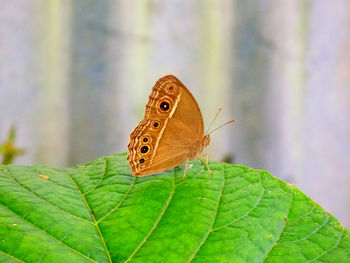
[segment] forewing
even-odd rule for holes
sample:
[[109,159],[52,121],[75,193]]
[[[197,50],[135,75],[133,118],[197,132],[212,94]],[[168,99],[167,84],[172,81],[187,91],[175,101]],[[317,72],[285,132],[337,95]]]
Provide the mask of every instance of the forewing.
[[[198,105],[194,98],[187,88],[175,77],[170,74],[159,79],[154,86],[145,109],[144,118],[134,130],[130,136],[128,160],[134,175],[140,176],[163,171],[176,166],[195,155],[201,151],[201,144],[204,134],[202,116]],[[145,146],[149,149],[144,154]],[[167,105],[168,103],[170,107],[163,107]],[[145,137],[149,139],[144,141]]]

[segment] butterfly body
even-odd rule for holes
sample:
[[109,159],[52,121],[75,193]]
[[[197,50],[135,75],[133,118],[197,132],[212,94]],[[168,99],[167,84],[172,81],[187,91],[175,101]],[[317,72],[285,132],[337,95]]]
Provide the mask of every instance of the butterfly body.
[[189,160],[198,158],[203,149],[209,144],[210,140],[209,135],[204,135],[204,130],[203,119],[198,104],[190,92],[181,81],[174,76],[170,75],[166,75],[158,80],[153,87],[145,108],[144,118],[136,127],[130,135],[130,141],[128,145],[128,155],[127,159],[130,165],[132,172],[135,176],[142,176],[166,170],[177,166]]

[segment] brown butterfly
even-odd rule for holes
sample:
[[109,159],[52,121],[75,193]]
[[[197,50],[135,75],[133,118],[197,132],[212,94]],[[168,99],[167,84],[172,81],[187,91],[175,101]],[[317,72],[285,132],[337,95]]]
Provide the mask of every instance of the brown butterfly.
[[[143,176],[163,171],[178,166],[186,161],[186,165],[183,179],[185,176],[189,160],[201,158],[199,159],[203,162],[200,155],[204,148],[209,144],[210,140],[209,134],[205,135],[202,115],[199,107],[194,97],[182,82],[173,75],[167,75],[160,78],[153,87],[145,108],[144,118],[136,127],[130,135],[130,141],[128,145],[128,155],[127,159],[130,165],[132,172],[135,176]],[[212,173],[208,165],[208,155],[206,164],[209,172]]]

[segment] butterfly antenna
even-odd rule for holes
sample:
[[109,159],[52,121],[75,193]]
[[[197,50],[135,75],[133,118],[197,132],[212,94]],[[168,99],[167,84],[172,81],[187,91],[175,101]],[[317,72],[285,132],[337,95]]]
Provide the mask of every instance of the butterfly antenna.
[[234,123],[238,120],[232,120],[228,122],[223,124],[223,125],[220,126],[216,128],[207,134],[208,135],[212,133],[216,130],[230,123]]
[[208,134],[209,129],[211,128],[216,119],[220,113],[222,109],[221,107],[220,107],[217,112],[211,123],[205,133],[206,134]]

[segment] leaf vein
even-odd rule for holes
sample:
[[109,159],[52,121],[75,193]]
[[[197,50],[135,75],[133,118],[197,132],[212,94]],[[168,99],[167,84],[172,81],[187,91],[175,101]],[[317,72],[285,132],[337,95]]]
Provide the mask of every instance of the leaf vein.
[[0,203],[1,206],[5,208],[12,213],[20,218],[24,221],[31,225],[36,229],[41,232],[45,234],[62,245],[70,249],[74,252],[93,262],[97,262],[95,260],[85,255],[71,247],[58,239],[54,236],[49,233],[43,229],[42,229],[22,216],[11,209],[2,203]]
[[12,255],[0,250],[0,253],[4,254],[6,256],[15,260],[16,261],[21,262],[25,262],[16,257]]
[[56,205],[48,200],[45,199],[36,193],[34,192],[29,188],[28,188],[22,184],[13,176],[11,171],[7,168],[8,173],[13,180],[22,188],[28,192],[36,196],[37,197],[41,200],[49,204],[62,211],[70,216],[74,217],[78,219],[86,222],[90,224],[94,224],[92,222],[83,218],[73,214],[66,210]]
[[[51,177],[50,180],[47,181],[53,184],[61,187],[71,191],[71,190],[75,190],[74,189],[73,185],[72,187],[66,186],[68,185],[61,184],[55,180],[51,180]],[[38,175],[43,174],[50,175],[46,173],[41,173],[38,168],[39,168],[41,167],[32,166],[34,167],[26,166],[29,168],[38,174]],[[54,168],[49,167],[52,169],[56,172],[61,172],[61,170]]]
[[301,241],[308,239],[308,238],[316,233],[327,224],[330,218],[328,215],[325,220],[320,224],[318,228],[317,228],[305,236],[297,240],[281,242],[279,243],[282,244],[295,243]]
[[215,212],[213,216],[212,223],[210,227],[206,233],[204,235],[200,243],[194,251],[192,255],[190,257],[187,262],[191,262],[196,256],[202,247],[204,243],[208,238],[213,231],[213,227],[215,224],[217,217],[217,215],[221,202],[223,190],[225,186],[226,180],[226,173],[225,166],[223,163],[222,168],[223,166],[224,177],[222,186],[220,191],[218,200]]
[[[259,196],[256,200],[255,204],[244,214],[230,222],[224,225],[213,229],[213,231],[216,231],[229,226],[241,220],[246,217],[254,211],[261,202],[263,196],[265,192],[265,188],[263,188]],[[261,184],[261,176],[259,173],[259,181]]]
[[338,247],[339,244],[343,238],[345,230],[345,229],[343,226],[342,229],[338,239],[332,247],[326,250],[315,258],[308,262],[312,262],[326,254]]
[[104,158],[103,157],[104,163],[104,169],[103,174],[99,181],[90,189],[86,192],[83,194],[86,195],[90,192],[94,190],[98,186],[102,183],[104,178],[106,174],[107,166],[107,160]]
[[[109,262],[112,262],[110,254],[108,250],[102,234],[98,224],[93,213],[91,213],[91,216],[93,220],[95,226],[100,238],[102,244],[104,248]],[[63,170],[64,173],[70,178],[71,178],[72,182],[75,184],[76,188],[81,196],[89,212],[92,211],[84,195],[81,191],[77,183],[71,175],[67,172]]]
[[122,198],[118,204],[105,215],[96,222],[99,223],[110,216],[113,212],[117,210],[124,201],[125,201],[131,190],[134,186],[136,180],[136,176],[133,176],[133,181],[131,185],[130,185],[128,189],[124,194]]
[[292,189],[291,192],[291,200],[289,208],[287,214],[286,218],[287,220],[283,220],[284,222],[284,224],[277,236],[272,246],[271,247],[264,256],[263,260],[262,262],[266,261],[265,260],[271,252],[276,246],[277,245],[280,238],[287,225],[288,220],[289,214],[293,206],[294,198],[294,189]]
[[133,257],[139,250],[144,244],[156,228],[163,217],[174,195],[175,191],[175,172],[173,168],[173,181],[172,190],[159,216],[156,221],[152,227],[149,232],[141,242],[136,248],[125,262],[125,263],[130,261]]

